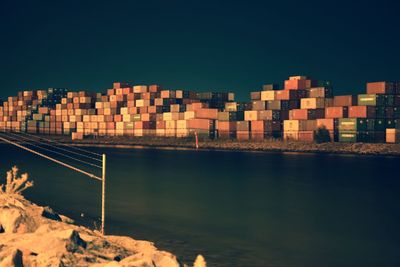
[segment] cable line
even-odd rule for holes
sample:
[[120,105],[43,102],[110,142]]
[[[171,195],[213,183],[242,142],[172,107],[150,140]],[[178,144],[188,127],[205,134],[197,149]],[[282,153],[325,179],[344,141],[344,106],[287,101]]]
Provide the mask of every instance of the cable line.
[[[59,147],[60,146],[52,145],[53,144],[37,141],[36,142],[46,145],[47,146],[48,146],[64,151],[74,154],[84,157],[100,162],[102,162],[102,160],[89,156],[73,151],[71,151],[67,149]],[[18,132],[16,133],[30,136],[34,136],[32,135],[21,132]],[[38,138],[42,139],[39,137],[38,137]]]
[[[44,140],[51,142],[56,143],[63,146],[69,147],[69,148],[77,150],[88,153],[101,157],[102,157],[102,154],[100,154],[84,149],[69,145],[59,142],[49,139],[42,137],[41,137],[27,133],[24,133],[25,134],[30,136]],[[19,133],[23,133],[20,130]]]
[[[80,162],[84,164],[86,164],[94,167],[99,168],[101,169],[102,167],[92,163],[75,158],[71,156],[65,155],[65,154],[42,147],[41,146],[30,143],[28,143],[28,145],[41,149],[46,150],[44,151],[49,151],[50,153],[54,153],[70,159]],[[28,140],[32,142],[36,142],[37,141],[24,137],[20,136],[17,138],[15,137],[12,138],[16,139],[20,142],[21,140],[18,140],[18,138],[22,138],[22,139]],[[11,133],[10,134],[18,136],[17,134]]]
[[79,169],[75,167],[48,156],[38,152],[26,147],[19,144],[11,141],[5,138],[0,136],[0,140],[1,140],[5,142],[16,146],[23,149],[40,156],[57,163],[71,169],[84,174],[94,179],[102,181],[102,178],[87,172]]

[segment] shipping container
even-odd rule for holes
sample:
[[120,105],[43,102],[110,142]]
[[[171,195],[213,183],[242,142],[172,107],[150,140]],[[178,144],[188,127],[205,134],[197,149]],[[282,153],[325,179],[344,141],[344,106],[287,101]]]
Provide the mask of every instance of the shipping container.
[[394,92],[395,84],[392,82],[369,82],[371,83],[367,83],[367,94],[393,94]]
[[399,129],[390,128],[386,129],[386,136],[385,138],[387,143],[400,143],[400,129]]

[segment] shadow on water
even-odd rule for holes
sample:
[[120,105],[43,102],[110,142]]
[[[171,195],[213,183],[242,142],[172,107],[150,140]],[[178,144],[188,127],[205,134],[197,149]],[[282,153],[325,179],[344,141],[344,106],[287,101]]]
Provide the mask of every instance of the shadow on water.
[[[93,148],[94,151],[104,151],[108,154],[107,231],[111,234],[129,235],[135,238],[155,241],[157,246],[175,253],[185,262],[191,262],[198,253],[204,254],[211,266],[400,266],[400,235],[398,228],[400,221],[399,194],[400,184],[398,174],[400,158],[332,155],[178,150]],[[90,226],[100,217],[100,197],[101,183],[12,147],[0,145],[0,170],[2,174],[15,163],[23,171],[28,171],[36,185],[25,196],[38,204],[51,206],[56,210]]]

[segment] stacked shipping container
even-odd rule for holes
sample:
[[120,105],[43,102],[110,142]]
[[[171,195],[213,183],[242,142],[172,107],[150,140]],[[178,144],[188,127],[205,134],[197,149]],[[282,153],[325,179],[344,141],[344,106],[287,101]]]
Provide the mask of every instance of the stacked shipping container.
[[314,130],[322,126],[328,130],[332,141],[351,142],[399,142],[400,116],[400,83],[390,82],[376,82],[367,84],[366,94],[335,96],[329,82],[316,81],[303,76],[293,76],[284,82],[283,90],[276,84],[263,85],[262,90],[250,93],[251,101],[247,103],[235,102],[233,93],[197,92],[182,90],[163,90],[159,85],[131,85],[127,83],[114,83],[112,88],[105,94],[84,92],[69,92],[61,88],[51,88],[47,90],[27,91],[20,92],[16,96],[0,102],[0,130],[9,130],[45,134],[69,134],[74,139],[80,139],[88,135],[132,136],[188,137],[195,132],[199,135],[210,138],[236,138],[240,140],[262,140],[266,138],[282,138],[288,140],[314,141]]
[[234,95],[230,93],[196,93],[191,91],[177,90],[163,90],[157,85],[146,86],[142,85],[131,86],[125,83],[114,83],[113,88],[108,90],[106,95],[86,92],[67,92],[63,90],[63,95],[54,95],[53,89],[21,92],[17,97],[10,97],[0,109],[0,129],[5,129],[32,133],[55,134],[72,134],[73,139],[80,139],[87,135],[136,136],[155,136],[188,137],[194,130],[201,136],[213,137],[215,133],[215,127],[218,116],[218,108],[227,104],[234,99]]

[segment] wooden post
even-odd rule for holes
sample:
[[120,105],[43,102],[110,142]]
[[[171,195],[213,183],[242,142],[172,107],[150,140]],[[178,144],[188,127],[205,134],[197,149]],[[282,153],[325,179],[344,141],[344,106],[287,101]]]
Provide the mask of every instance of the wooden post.
[[102,154],[102,205],[101,224],[101,232],[104,236],[105,234],[105,205],[106,183],[106,155],[104,154]]

